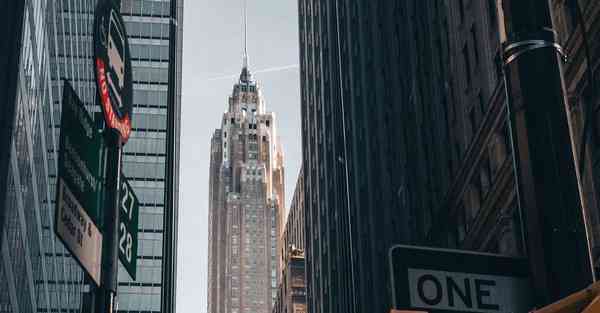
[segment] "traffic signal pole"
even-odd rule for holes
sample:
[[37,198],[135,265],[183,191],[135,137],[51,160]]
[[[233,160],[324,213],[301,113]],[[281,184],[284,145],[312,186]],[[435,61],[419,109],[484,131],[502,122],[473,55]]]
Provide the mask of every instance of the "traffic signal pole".
[[535,293],[535,302],[538,307],[549,304],[590,285],[593,280],[593,270],[584,214],[581,202],[567,118],[565,91],[561,63],[562,49],[557,42],[556,35],[552,27],[551,10],[548,0],[505,0],[503,6],[506,17],[508,39],[503,45],[503,57],[516,179],[518,187],[518,200],[524,223],[527,253],[530,264],[532,286]]
[[120,133],[114,129],[108,128],[105,130],[106,154],[106,170],[105,193],[103,231],[104,229],[101,278],[102,285],[96,289],[95,297],[96,307],[95,313],[111,313],[116,312],[116,296],[118,284],[118,261],[119,215],[119,201],[121,161],[122,139]]

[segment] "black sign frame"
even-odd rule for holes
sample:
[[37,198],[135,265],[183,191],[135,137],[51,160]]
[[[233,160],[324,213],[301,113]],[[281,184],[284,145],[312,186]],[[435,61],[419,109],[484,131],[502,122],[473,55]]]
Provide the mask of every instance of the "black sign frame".
[[133,101],[133,84],[130,47],[125,25],[119,9],[114,4],[112,0],[100,0],[96,8],[94,23],[94,64],[98,98],[102,109],[107,127],[116,129],[120,134],[124,145],[127,141],[131,133],[132,125]]
[[456,310],[433,309],[429,307],[415,307],[411,306],[409,279],[409,269],[438,271],[445,272],[466,273],[476,275],[488,275],[508,277],[520,279],[528,279],[530,275],[528,259],[524,258],[472,251],[404,245],[394,245],[389,249],[388,254],[393,308],[399,310],[421,310],[433,313],[455,313],[464,311]]

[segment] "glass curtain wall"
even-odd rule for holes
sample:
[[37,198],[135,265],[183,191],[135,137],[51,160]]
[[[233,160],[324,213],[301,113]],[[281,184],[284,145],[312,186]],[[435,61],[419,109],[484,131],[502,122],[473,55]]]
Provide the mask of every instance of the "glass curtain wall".
[[[96,120],[102,120],[96,101],[92,54],[93,14],[97,0],[26,0],[20,71],[16,105],[17,117],[12,139],[10,172],[6,180],[8,184],[7,209],[4,231],[0,245],[0,312],[15,313],[30,312],[84,312],[83,295],[89,290],[83,272],[56,237],[53,230],[55,187],[63,79],[69,81]],[[124,269],[119,268],[119,312],[160,312],[163,263],[163,222],[165,207],[165,179],[168,89],[176,83],[169,84],[169,45],[171,2],[162,0],[122,0],[121,6],[131,45],[134,85],[134,115],[132,136],[124,149],[123,168],[141,203],[137,281],[132,281]],[[180,92],[177,91],[171,102],[175,105],[176,125],[178,129],[179,103]],[[176,229],[171,229],[166,239],[174,243]],[[181,75],[178,70],[175,77],[179,82]],[[176,216],[176,203],[171,209]],[[176,244],[170,244],[168,249],[175,249]],[[170,261],[166,265],[173,268],[174,262]],[[173,145],[177,146],[178,131]],[[176,55],[180,56],[180,43]],[[178,0],[178,12],[182,1]]]
[[[173,265],[170,259],[163,258],[163,248],[175,250],[173,229],[163,225],[165,210],[177,211],[176,207],[165,205],[168,180],[164,179],[168,162],[167,132],[175,131],[177,139],[178,120],[174,124],[176,129],[168,129],[167,115],[168,105],[176,105],[175,113],[178,117],[179,101],[169,102],[169,89],[179,84],[180,74],[174,76],[176,81],[170,81],[169,74],[170,66],[176,66],[176,59],[170,52],[172,41],[171,34],[172,12],[171,1],[159,0],[122,0],[121,10],[127,29],[132,57],[134,97],[133,133],[124,149],[123,162],[123,170],[135,190],[140,202],[139,237],[137,274],[136,281],[132,281],[122,266],[119,272],[119,288],[118,292],[119,312],[146,313],[161,312],[161,293],[168,297],[173,295],[172,290],[162,290],[163,286],[169,289],[173,288],[163,281],[163,271],[169,271]],[[179,171],[175,169],[174,176]]]
[[95,100],[91,55],[91,32],[92,26],[90,14],[95,6],[95,0],[52,1],[46,0],[25,0],[25,6],[20,67],[18,78],[16,108],[17,116],[12,136],[9,176],[5,178],[8,185],[6,220],[1,244],[0,277],[0,312],[80,312],[82,307],[82,295],[87,289],[81,269],[56,237],[53,230],[55,187],[61,105],[62,79],[70,80],[81,99],[92,109]]

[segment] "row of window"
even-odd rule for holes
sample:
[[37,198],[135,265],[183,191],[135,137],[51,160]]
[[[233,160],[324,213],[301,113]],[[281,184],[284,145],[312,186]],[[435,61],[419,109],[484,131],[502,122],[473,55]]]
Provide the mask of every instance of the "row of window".
[[156,83],[161,83],[165,84],[168,83],[168,68],[150,67],[133,67],[133,81],[137,83],[141,82]]
[[122,14],[127,15],[151,16],[156,17],[170,17],[170,2],[163,1],[149,0],[122,0],[121,10]]
[[168,39],[169,35],[169,23],[137,22],[125,21],[127,33],[129,37],[143,38],[162,39]]
[[153,107],[167,107],[167,99],[168,95],[166,91],[146,90],[134,89],[133,94],[133,100],[134,104],[139,105],[147,105]]
[[149,60],[169,60],[169,47],[165,45],[138,44],[130,44],[130,51],[132,59]]

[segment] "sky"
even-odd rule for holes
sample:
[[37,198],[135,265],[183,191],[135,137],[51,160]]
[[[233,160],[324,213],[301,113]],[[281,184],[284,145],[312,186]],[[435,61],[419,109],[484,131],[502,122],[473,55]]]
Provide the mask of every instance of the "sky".
[[[181,143],[178,267],[177,313],[207,313],[208,203],[209,159],[210,139],[213,131],[218,128],[234,83],[241,72],[242,58],[242,0],[184,0],[183,41],[182,124]],[[250,69],[262,87],[267,110],[276,113],[280,138],[284,149],[286,204],[289,208],[301,162],[300,113],[297,0],[248,0],[248,49]]]

